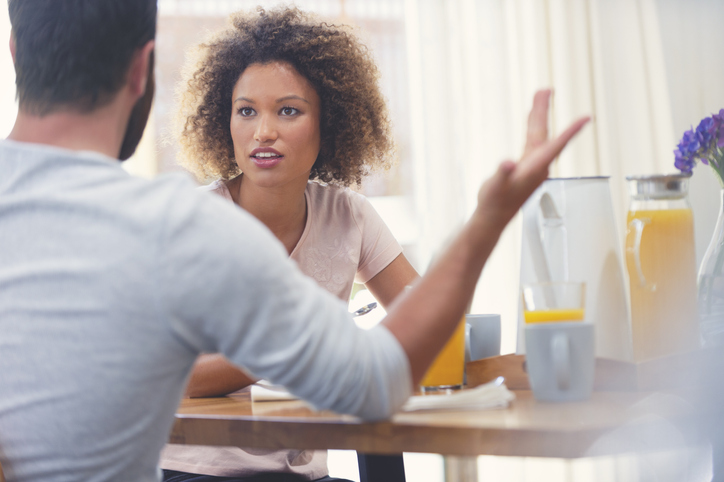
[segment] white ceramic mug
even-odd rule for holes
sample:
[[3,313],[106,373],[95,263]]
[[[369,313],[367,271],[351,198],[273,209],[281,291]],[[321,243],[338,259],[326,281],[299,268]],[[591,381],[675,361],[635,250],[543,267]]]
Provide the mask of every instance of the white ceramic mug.
[[534,397],[540,401],[551,401],[555,402],[587,400],[591,395],[594,381],[595,351],[594,325],[589,323],[575,322],[529,324],[525,326],[526,360],[526,368]]
[[467,362],[484,358],[500,355],[501,335],[501,318],[499,314],[466,314],[466,346],[465,361]]

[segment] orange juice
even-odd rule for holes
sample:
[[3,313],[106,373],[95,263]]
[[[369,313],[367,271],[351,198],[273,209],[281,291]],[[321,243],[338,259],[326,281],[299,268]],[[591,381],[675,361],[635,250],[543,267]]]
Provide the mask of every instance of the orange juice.
[[434,360],[432,364],[424,376],[421,385],[424,387],[448,387],[461,386],[463,382],[464,368],[465,334],[465,317],[463,317],[451,337],[441,351]]
[[697,349],[700,345],[696,301],[696,281],[693,222],[691,209],[681,209],[639,210],[629,211],[627,219],[626,252],[626,261],[630,284],[634,360],[639,361]]
[[570,309],[550,309],[546,310],[524,311],[524,317],[525,323],[541,323],[556,322],[583,321],[585,312],[583,308],[572,308]]

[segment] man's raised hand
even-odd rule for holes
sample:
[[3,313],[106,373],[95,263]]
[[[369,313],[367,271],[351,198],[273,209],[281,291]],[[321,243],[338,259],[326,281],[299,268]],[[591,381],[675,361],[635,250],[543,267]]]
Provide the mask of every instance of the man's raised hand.
[[502,230],[532,193],[548,176],[548,168],[567,144],[591,118],[583,117],[575,121],[562,133],[554,139],[548,140],[548,132],[547,121],[551,90],[542,90],[535,93],[533,105],[528,120],[528,130],[525,149],[522,158],[517,163],[509,160],[502,162],[495,174],[484,183],[479,191],[476,215],[479,215],[486,225],[492,225]]

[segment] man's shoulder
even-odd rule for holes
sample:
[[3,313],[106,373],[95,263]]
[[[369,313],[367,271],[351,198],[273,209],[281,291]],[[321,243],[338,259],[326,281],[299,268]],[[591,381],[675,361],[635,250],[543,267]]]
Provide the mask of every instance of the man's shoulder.
[[[11,170],[19,177],[32,181],[22,185],[26,187],[33,184],[42,186],[46,183],[54,183],[59,190],[81,190],[96,183],[105,188],[116,186],[141,188],[148,187],[165,190],[183,189],[192,190],[195,186],[190,176],[178,173],[170,175],[162,175],[152,179],[145,179],[131,175],[122,168],[122,163],[115,159],[92,151],[75,151],[42,144],[0,140],[0,168]],[[111,190],[108,194],[115,193]]]
[[42,202],[50,198],[60,201],[58,209],[81,209],[85,212],[100,216],[111,216],[116,219],[123,218],[135,219],[134,224],[161,221],[172,211],[178,212],[191,209],[198,200],[195,192],[196,184],[187,173],[174,173],[162,174],[150,179],[133,176],[124,169],[119,161],[94,152],[74,151],[44,145],[0,140],[0,178],[6,181],[0,184],[0,191],[9,194],[21,194],[25,200]]

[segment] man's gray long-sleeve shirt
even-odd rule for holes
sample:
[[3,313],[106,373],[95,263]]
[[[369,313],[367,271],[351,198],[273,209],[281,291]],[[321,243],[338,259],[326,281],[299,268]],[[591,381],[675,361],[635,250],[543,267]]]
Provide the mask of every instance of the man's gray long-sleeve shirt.
[[193,191],[193,184],[182,176],[166,176],[150,182],[125,174],[118,162],[95,153],[80,153],[43,146],[5,141],[0,142],[0,461],[9,480],[80,481],[130,480],[142,482],[157,480],[156,464],[191,367],[199,352],[221,352],[254,375],[281,384],[318,407],[374,419],[385,418],[395,411],[411,393],[408,360],[396,339],[383,327],[361,332],[350,319],[345,304],[301,274],[272,234],[249,214],[210,195]]

